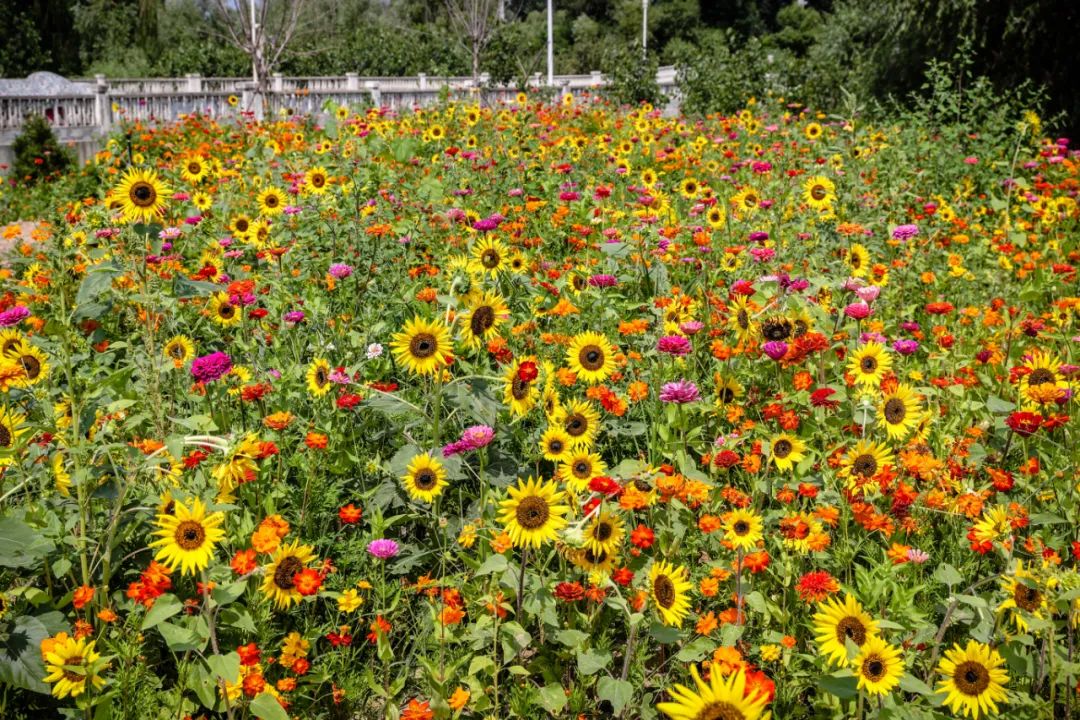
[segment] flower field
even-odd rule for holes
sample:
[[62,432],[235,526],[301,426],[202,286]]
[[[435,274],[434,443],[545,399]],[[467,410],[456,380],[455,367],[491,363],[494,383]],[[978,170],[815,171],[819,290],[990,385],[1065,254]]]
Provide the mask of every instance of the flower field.
[[994,129],[871,124],[768,101],[733,116],[691,120],[579,98],[548,104],[524,97],[490,109],[458,104],[403,115],[340,108],[326,117],[124,126],[90,167],[99,191],[92,197],[54,197],[56,214],[9,254],[0,273],[0,687],[0,716],[15,718],[664,718],[698,720],[834,718],[1070,718],[1079,713],[1080,550],[1075,392],[1080,385],[1078,163],[1066,140],[1046,139],[1033,112]]

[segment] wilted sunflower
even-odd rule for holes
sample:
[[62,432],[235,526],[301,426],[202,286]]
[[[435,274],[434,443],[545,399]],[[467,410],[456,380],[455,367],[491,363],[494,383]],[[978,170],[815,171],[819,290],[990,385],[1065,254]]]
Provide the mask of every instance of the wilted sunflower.
[[507,267],[509,254],[504,243],[497,238],[488,235],[481,238],[473,245],[472,254],[475,260],[480,266],[483,272],[493,277],[497,275],[499,271]]
[[855,243],[850,248],[846,260],[851,273],[855,277],[865,277],[868,273],[870,269],[870,255],[865,246]]
[[570,399],[555,415],[555,421],[561,425],[570,437],[573,448],[589,448],[594,444],[600,425],[600,415],[593,405],[587,401],[575,399]]
[[592,550],[594,554],[606,553],[612,555],[618,551],[624,536],[624,532],[622,520],[618,515],[602,512],[587,525],[584,531],[584,538],[583,542],[585,547]]
[[877,419],[884,426],[891,440],[900,441],[904,439],[910,431],[921,420],[920,402],[917,394],[911,386],[901,383],[892,390],[884,395],[878,407]]
[[411,372],[422,375],[433,375],[447,365],[452,358],[452,344],[448,328],[437,320],[430,322],[417,316],[405,324],[403,330],[395,335],[391,345],[392,350],[397,360]]
[[539,443],[540,450],[544,458],[553,462],[562,462],[568,460],[572,453],[572,444],[570,436],[560,426],[554,425],[548,427],[541,436]]
[[157,219],[166,208],[165,199],[172,194],[171,190],[158,176],[156,170],[129,168],[122,177],[120,183],[110,192],[110,199],[118,203],[124,220],[128,222],[148,223]]
[[272,217],[280,214],[284,211],[286,203],[286,196],[281,190],[275,187],[267,187],[258,195],[258,201],[260,212],[263,216]]
[[540,394],[535,377],[529,380],[530,374],[522,370],[523,365],[530,364],[534,367],[537,359],[531,355],[514,361],[509,366],[504,374],[505,382],[503,395],[504,401],[510,409],[512,416],[521,417],[527,414],[535,405]]
[[30,387],[37,384],[48,377],[49,371],[48,356],[38,348],[24,341],[5,353],[5,357],[21,366],[24,375],[17,383],[23,387]]
[[176,335],[167,342],[164,348],[163,353],[165,357],[171,360],[177,369],[181,368],[190,360],[194,357],[194,345],[191,339],[185,335]]
[[567,524],[565,517],[570,508],[561,502],[565,499],[565,493],[558,490],[555,482],[548,482],[530,477],[524,481],[519,480],[518,486],[506,489],[508,497],[501,502],[499,519],[516,547],[528,547],[539,548],[545,543],[555,540],[557,532]]
[[999,605],[997,610],[1002,613],[1011,610],[1011,618],[1018,631],[1022,633],[1028,632],[1029,624],[1026,616],[1042,619],[1047,608],[1046,594],[1041,589],[1042,585],[1037,576],[1025,568],[1022,560],[1017,560],[1015,571],[1012,575],[1003,576],[1001,580],[1001,588],[1006,595],[1006,600]]
[[814,631],[819,648],[831,664],[841,666],[848,665],[848,651],[845,642],[849,640],[860,649],[870,637],[875,637],[880,633],[877,624],[852,595],[847,594],[842,602],[834,598],[828,599],[819,605],[819,611],[814,616]]
[[510,312],[505,302],[499,295],[489,292],[484,292],[473,299],[461,319],[462,325],[462,339],[469,348],[476,349],[498,334],[498,326],[510,316]]
[[804,459],[806,446],[804,442],[792,435],[784,433],[776,436],[770,440],[770,457],[779,471],[791,471],[795,465]]
[[858,689],[866,691],[869,695],[884,695],[892,691],[899,683],[904,671],[903,661],[899,649],[890,645],[879,637],[867,637],[867,641],[860,648],[860,652],[851,663],[858,679]]
[[651,567],[649,578],[650,595],[664,624],[677,627],[681,626],[690,609],[689,592],[692,586],[688,579],[688,571],[683,567],[656,560]]
[[809,178],[803,183],[803,201],[812,208],[819,211],[830,209],[836,198],[835,193],[835,186],[833,182],[824,176],[817,175]]
[[956,643],[952,649],[945,650],[944,657],[937,666],[937,670],[943,677],[936,689],[936,694],[945,696],[944,703],[953,712],[968,715],[977,720],[980,715],[998,714],[997,703],[1006,700],[1005,686],[1010,679],[1003,668],[1005,662],[1002,656],[988,645],[969,640],[965,649]]
[[709,683],[702,680],[695,665],[691,665],[690,670],[698,692],[679,684],[667,691],[673,701],[657,703],[657,709],[673,720],[756,720],[767,716],[765,709],[769,701],[768,695],[762,692],[748,692],[745,669],[740,667],[736,672],[726,676],[715,670],[711,671]]
[[784,341],[789,339],[793,333],[793,324],[787,317],[780,315],[766,319],[762,322],[760,328],[761,335],[764,341]]
[[13,462],[13,458],[9,453],[14,447],[16,440],[27,431],[22,427],[26,419],[24,415],[4,407],[0,406],[0,467],[8,466]]
[[101,655],[95,651],[95,640],[88,641],[85,637],[76,639],[62,634],[54,638],[49,638],[42,643],[42,650],[47,674],[43,681],[52,684],[51,694],[58,698],[72,697],[77,698],[85,692],[88,680],[95,689],[103,687],[105,682],[99,673],[101,669]]
[[724,534],[724,538],[735,550],[752,550],[762,538],[763,523],[761,516],[754,512],[743,509],[736,509],[725,514],[722,518]]
[[314,397],[321,397],[327,394],[330,390],[332,386],[329,377],[331,370],[329,363],[324,359],[318,358],[313,360],[306,373],[306,382],[309,393]]
[[614,348],[608,339],[602,334],[590,331],[578,334],[573,339],[566,353],[566,361],[572,371],[580,378],[588,384],[593,385],[604,381],[615,371]]
[[431,503],[439,496],[447,485],[447,474],[442,462],[425,452],[414,457],[407,466],[406,473],[401,479],[408,494],[413,499]]
[[224,538],[226,532],[220,527],[224,520],[223,512],[207,513],[205,504],[198,498],[194,498],[189,509],[183,502],[175,501],[172,513],[159,513],[156,523],[159,529],[152,533],[160,538],[148,545],[159,549],[154,557],[173,570],[180,568],[182,575],[194,575],[207,568],[213,556],[216,543]]
[[294,577],[303,570],[307,564],[315,559],[314,549],[310,546],[300,544],[298,539],[289,544],[280,546],[273,555],[271,564],[267,567],[261,589],[264,595],[275,603],[277,609],[286,609],[301,600],[302,595],[295,587]]
[[852,353],[848,363],[848,370],[854,377],[856,384],[866,387],[878,387],[885,375],[891,370],[892,362],[891,356],[882,344],[877,342],[868,342]]
[[209,313],[213,322],[224,327],[228,327],[236,325],[240,323],[242,318],[242,308],[232,303],[229,295],[223,292],[218,292],[213,295],[210,301]]
[[597,453],[592,453],[586,449],[578,449],[573,451],[570,457],[559,466],[558,477],[568,488],[575,492],[583,492],[592,478],[602,475],[606,472],[606,465]]

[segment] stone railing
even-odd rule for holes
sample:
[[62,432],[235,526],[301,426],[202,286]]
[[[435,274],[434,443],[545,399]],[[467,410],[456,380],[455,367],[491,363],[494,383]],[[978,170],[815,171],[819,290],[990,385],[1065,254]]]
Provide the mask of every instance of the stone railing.
[[[261,93],[249,78],[206,78],[196,75],[173,78],[103,78],[69,80],[47,73],[36,73],[24,80],[0,80],[0,164],[11,163],[11,146],[26,117],[37,114],[47,118],[61,141],[74,146],[83,161],[92,156],[112,127],[120,121],[167,122],[195,113],[218,118],[249,112],[256,117],[298,114],[318,114],[333,105],[372,106],[398,111],[435,104],[442,96],[492,105],[512,100],[518,89],[492,85],[485,73],[478,82],[466,77],[439,77],[422,74],[412,77],[364,77],[353,73],[332,77],[290,77],[274,74]],[[563,75],[554,77],[554,90],[560,95],[568,93],[580,96],[602,89],[607,81],[600,72],[583,75]],[[669,99],[666,111],[677,112],[676,72],[673,67],[663,67],[657,73],[657,82]],[[529,79],[529,87],[545,88],[547,79],[537,73]]]

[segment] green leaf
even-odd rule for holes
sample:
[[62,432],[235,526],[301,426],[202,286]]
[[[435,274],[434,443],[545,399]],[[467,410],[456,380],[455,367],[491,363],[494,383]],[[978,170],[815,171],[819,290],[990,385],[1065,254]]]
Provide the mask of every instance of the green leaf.
[[50,687],[42,681],[46,674],[39,644],[50,635],[42,621],[32,616],[19,616],[9,623],[0,623],[0,684],[49,695]]
[[935,694],[933,688],[917,678],[909,674],[905,673],[901,678],[899,682],[899,687],[906,692],[919,694],[927,696],[932,696]]
[[716,649],[716,642],[707,637],[701,637],[693,641],[682,648],[675,658],[681,662],[697,662],[709,655]]
[[1002,414],[1010,412],[1016,408],[1015,404],[994,395],[990,395],[985,402],[986,408],[991,412],[997,414]]
[[181,612],[183,608],[183,604],[173,594],[167,594],[159,597],[143,618],[142,630],[148,630],[158,625],[168,619]]
[[167,622],[162,622],[157,628],[171,651],[176,652],[182,652],[190,650],[201,650],[206,642],[201,640],[194,630]]
[[549,713],[553,715],[560,713],[567,703],[567,698],[563,688],[560,684],[554,683],[538,689],[537,694],[540,705]]
[[175,297],[180,298],[189,298],[209,295],[224,289],[220,286],[213,283],[189,280],[181,275],[174,276],[174,285],[173,289]]
[[221,617],[222,624],[242,630],[251,634],[257,634],[257,629],[253,619],[249,611],[244,606],[234,606],[222,610]]
[[84,277],[76,296],[76,304],[80,306],[86,304],[111,287],[113,280],[120,275],[120,269],[115,265],[110,263],[97,266]]
[[651,628],[651,634],[656,641],[662,644],[669,644],[677,642],[680,638],[680,632],[678,628],[667,626],[655,621]]
[[273,696],[264,692],[255,697],[250,706],[250,710],[254,715],[262,720],[289,720],[288,714]]
[[598,681],[597,688],[597,695],[599,699],[608,701],[612,705],[614,713],[617,717],[633,698],[633,685],[627,681],[605,676]]
[[1051,513],[1035,513],[1029,517],[1030,523],[1033,526],[1068,523],[1067,519]]
[[585,643],[589,636],[587,633],[573,629],[564,629],[555,634],[555,638],[557,642],[568,647],[578,647]]
[[857,679],[849,672],[845,675],[838,675],[836,674],[823,676],[819,681],[819,685],[821,689],[841,699],[847,699],[854,698],[857,693]]
[[583,675],[592,675],[607,667],[610,663],[612,659],[611,653],[607,651],[588,650],[577,654],[577,664],[579,672]]
[[962,582],[963,577],[955,567],[947,563],[942,563],[933,574],[933,577],[940,582],[950,587],[950,588]]
[[242,596],[247,586],[247,580],[239,580],[223,586],[216,587],[212,592],[212,599],[220,606],[224,606],[232,603]]
[[235,682],[239,675],[240,671],[240,658],[237,652],[232,652],[226,655],[214,655],[207,658],[207,664],[212,672],[219,678],[231,683]]
[[0,522],[0,566],[12,568],[27,568],[35,566],[38,561],[54,549],[53,543],[45,539],[36,531],[24,523],[13,518],[2,518]]
[[481,566],[476,570],[475,575],[477,577],[485,576],[491,574],[496,574],[504,572],[508,566],[507,558],[503,555],[497,554],[493,554],[487,558]]

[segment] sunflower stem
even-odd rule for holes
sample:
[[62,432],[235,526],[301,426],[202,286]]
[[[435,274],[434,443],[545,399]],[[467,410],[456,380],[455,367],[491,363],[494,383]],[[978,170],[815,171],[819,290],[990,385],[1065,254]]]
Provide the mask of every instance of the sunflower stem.
[[516,601],[516,618],[520,623],[523,596],[525,581],[525,575],[528,559],[528,547],[522,547],[521,565],[519,574],[518,591]]

